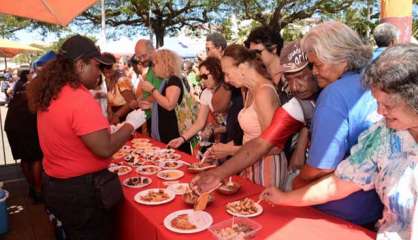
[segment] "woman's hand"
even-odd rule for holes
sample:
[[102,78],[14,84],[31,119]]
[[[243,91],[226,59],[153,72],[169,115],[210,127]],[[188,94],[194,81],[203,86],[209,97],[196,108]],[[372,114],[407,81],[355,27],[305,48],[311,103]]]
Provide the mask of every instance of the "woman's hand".
[[181,137],[177,137],[179,138],[172,139],[168,144],[168,146],[173,148],[177,148],[183,144],[184,142],[183,138]]
[[142,81],[138,83],[138,87],[142,88],[145,91],[150,92],[154,87],[150,82],[146,81]]
[[208,151],[210,151],[208,157],[216,159],[222,159],[230,155],[231,155],[233,145],[228,144],[216,143],[218,144],[214,144]]
[[143,100],[139,102],[139,107],[144,110],[149,109],[151,109],[152,103],[151,103],[148,101]]
[[284,195],[287,194],[274,187],[267,187],[260,195],[260,199],[270,202],[277,205],[281,205],[283,202]]

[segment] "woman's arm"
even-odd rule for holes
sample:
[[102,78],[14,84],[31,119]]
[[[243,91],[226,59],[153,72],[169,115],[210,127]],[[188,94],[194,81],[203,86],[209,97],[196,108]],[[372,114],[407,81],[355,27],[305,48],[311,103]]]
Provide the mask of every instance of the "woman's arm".
[[174,110],[177,105],[177,103],[181,93],[181,89],[177,86],[173,85],[166,88],[166,92],[165,96],[163,95],[156,89],[151,92],[151,94],[155,101],[162,107],[168,111],[170,111]]
[[352,193],[353,193],[358,191],[362,189],[357,185],[351,182],[339,179],[334,174],[330,174],[302,188],[286,193],[281,191],[274,187],[268,188],[261,193],[260,197],[266,200],[278,205],[297,206],[308,206],[322,204],[331,201],[338,200],[344,198]]
[[199,131],[205,126],[209,112],[209,107],[206,105],[200,104],[200,106],[197,119],[196,120],[191,127],[181,134],[181,137],[175,138],[171,140],[168,144],[168,146],[175,148],[179,147],[183,143],[191,138]]
[[209,106],[201,104],[200,105],[198,115],[196,120],[193,124],[188,130],[181,134],[186,140],[190,139],[191,138],[195,135],[201,130],[205,127],[206,123],[209,113]]
[[81,136],[82,141],[86,144],[89,149],[97,156],[104,158],[108,158],[119,149],[124,145],[131,135],[133,128],[130,124],[124,124],[116,133],[110,134],[108,129],[104,129],[87,134]]

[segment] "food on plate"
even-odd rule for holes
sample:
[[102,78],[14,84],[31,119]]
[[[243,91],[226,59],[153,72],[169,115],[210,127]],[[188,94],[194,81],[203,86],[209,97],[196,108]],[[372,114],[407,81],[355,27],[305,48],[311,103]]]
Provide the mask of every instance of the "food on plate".
[[117,151],[119,152],[114,153],[112,157],[115,159],[118,159],[124,157],[126,153],[121,151]]
[[[186,191],[186,192],[183,196],[183,198],[184,202],[190,205],[192,205],[196,204],[197,200],[200,197],[197,194],[189,190],[190,191]],[[208,204],[209,203],[213,202],[215,198],[214,197],[212,194],[209,194],[208,200]]]
[[184,173],[182,171],[178,170],[166,170],[159,172],[157,176],[165,180],[174,180],[178,179],[184,175]]
[[140,196],[140,198],[141,200],[147,202],[161,202],[170,198],[169,194],[168,194],[162,189],[158,189],[160,190],[154,190],[148,191],[146,195]]
[[132,187],[142,185],[146,185],[150,183],[151,182],[150,178],[146,177],[142,177],[138,176],[139,177],[132,177],[127,179],[126,184],[127,185]]
[[114,167],[110,167],[109,170],[110,171],[119,175],[119,176],[122,175],[129,173],[132,169],[130,167],[126,166],[116,166]]
[[214,231],[219,239],[245,239],[246,234],[251,232],[255,230],[253,227],[247,224],[243,223],[235,223],[230,226],[217,230]]
[[206,168],[215,167],[216,165],[206,162],[195,162],[197,163],[192,163],[189,168],[199,169],[204,168]]
[[245,199],[228,203],[226,206],[226,209],[233,213],[239,214],[242,215],[249,215],[257,213],[258,209],[256,204],[253,199],[246,198]]
[[230,181],[226,182],[228,183],[222,185],[222,186],[217,189],[218,192],[225,195],[230,195],[238,192],[240,188],[240,185],[238,183]]
[[178,216],[171,221],[171,225],[175,228],[183,230],[190,230],[198,228],[195,225],[190,222],[188,214],[182,214]]
[[151,175],[155,174],[161,169],[157,166],[151,165],[145,165],[141,166],[137,168],[137,172],[142,174]]
[[135,160],[135,156],[131,154],[127,155],[124,157],[124,159],[125,161],[129,163],[133,163]]
[[149,139],[145,138],[134,138],[136,139],[132,139],[131,142],[131,143],[135,144],[133,143],[149,143],[150,141]]

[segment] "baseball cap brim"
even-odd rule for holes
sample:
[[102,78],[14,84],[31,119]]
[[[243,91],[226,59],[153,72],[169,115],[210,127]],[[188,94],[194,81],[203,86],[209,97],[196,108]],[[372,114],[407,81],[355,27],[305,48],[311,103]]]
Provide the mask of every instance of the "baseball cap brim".
[[293,73],[298,72],[304,69],[308,64],[308,62],[307,62],[302,65],[296,67],[294,63],[293,65],[292,63],[282,65],[283,71],[285,73]]
[[101,55],[99,51],[94,51],[88,54],[85,54],[84,57],[91,58],[93,58],[100,63],[106,65],[112,65],[114,62],[110,59],[106,57]]

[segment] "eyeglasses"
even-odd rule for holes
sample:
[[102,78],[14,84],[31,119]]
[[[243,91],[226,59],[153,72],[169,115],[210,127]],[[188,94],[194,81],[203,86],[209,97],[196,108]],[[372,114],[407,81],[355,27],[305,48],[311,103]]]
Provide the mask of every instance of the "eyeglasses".
[[209,79],[208,78],[208,75],[210,74],[203,74],[199,75],[199,78],[205,80]]

